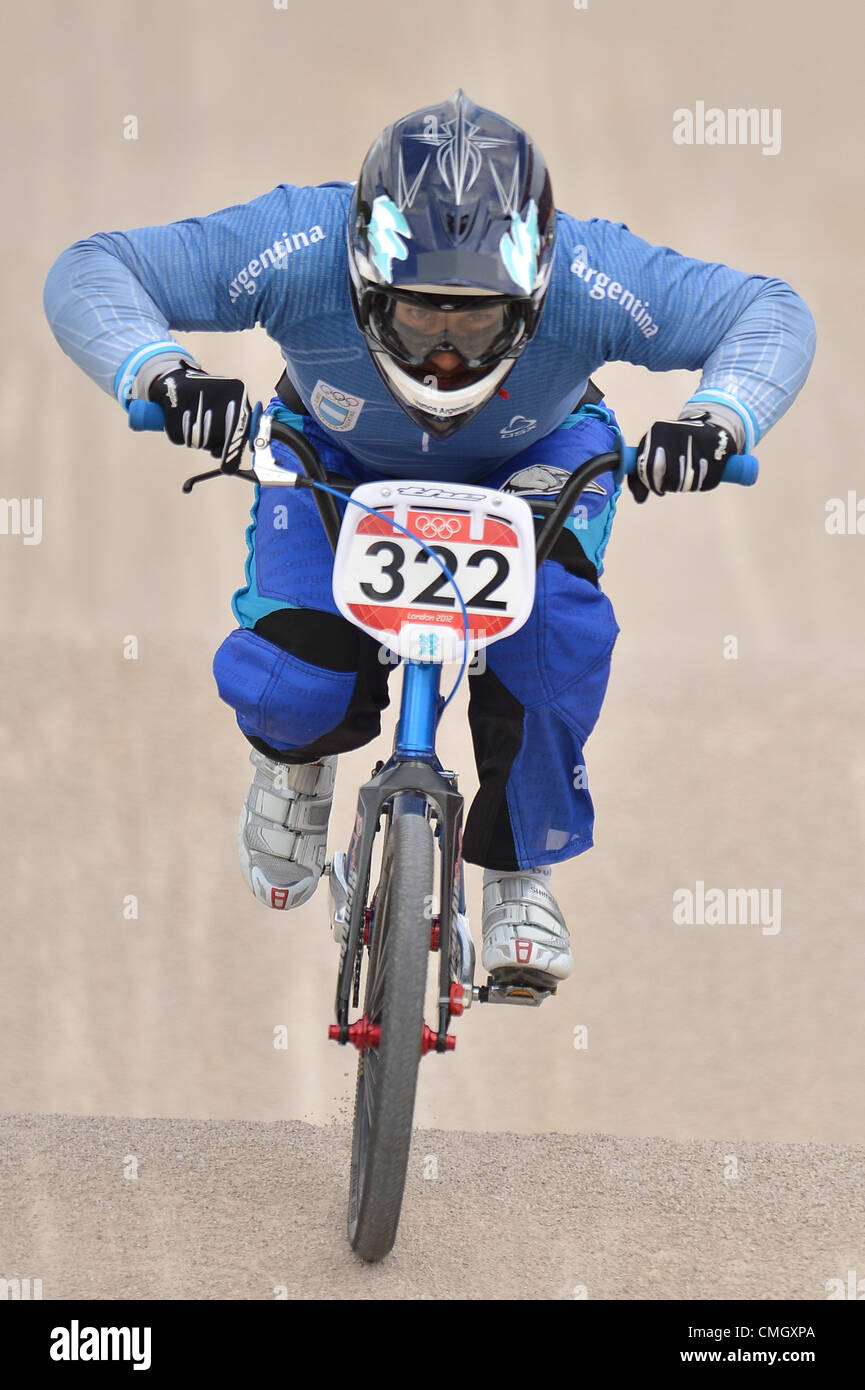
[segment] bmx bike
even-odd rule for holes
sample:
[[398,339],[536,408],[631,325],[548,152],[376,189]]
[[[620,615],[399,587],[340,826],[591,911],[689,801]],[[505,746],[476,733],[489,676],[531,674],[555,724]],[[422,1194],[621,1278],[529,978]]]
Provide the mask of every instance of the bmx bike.
[[[577,467],[554,500],[531,500],[478,485],[390,477],[359,485],[327,473],[313,445],[301,432],[255,407],[250,427],[253,467],[231,471],[264,487],[311,487],[326,534],[334,549],[333,595],[340,613],[378,641],[405,668],[392,754],[360,788],[351,843],[327,862],[332,927],[340,952],[331,1040],[358,1050],[348,1208],[348,1239],[364,1261],[380,1261],[396,1240],[409,1159],[419,1064],[424,1054],[452,1052],[457,1042],[450,1025],[477,1002],[539,1007],[557,988],[521,974],[516,966],[508,977],[475,984],[475,952],[467,917],[461,849],[462,803],[456,773],[443,768],[435,751],[436,729],[473,655],[522,627],[533,607],[536,571],[548,556],[586,485],[611,470],[619,481],[636,466],[636,450],[625,447],[598,455]],[[128,420],[133,429],[162,429],[165,417],[155,403],[132,401]],[[728,460],[723,480],[750,485],[757,477],[757,459],[742,454]],[[291,449],[305,471],[293,471],[273,458],[273,441]],[[446,699],[440,691],[443,664],[459,664],[458,680]],[[226,470],[214,469],[186,481],[183,491]]]

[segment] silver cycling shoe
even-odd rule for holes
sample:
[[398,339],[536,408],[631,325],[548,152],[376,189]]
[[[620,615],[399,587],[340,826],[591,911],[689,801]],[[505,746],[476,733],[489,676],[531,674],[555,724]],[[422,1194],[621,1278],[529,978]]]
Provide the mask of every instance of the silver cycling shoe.
[[482,964],[497,984],[522,983],[552,988],[570,976],[574,967],[569,935],[562,913],[550,890],[529,873],[505,873],[485,885],[483,891],[483,933]]
[[256,769],[248,797],[241,812],[238,830],[238,853],[243,876],[256,898],[270,908],[289,910],[306,902],[314,893],[325,865],[328,824],[335,780],[337,759],[335,754],[314,763],[290,764],[276,761],[253,749],[249,757]]

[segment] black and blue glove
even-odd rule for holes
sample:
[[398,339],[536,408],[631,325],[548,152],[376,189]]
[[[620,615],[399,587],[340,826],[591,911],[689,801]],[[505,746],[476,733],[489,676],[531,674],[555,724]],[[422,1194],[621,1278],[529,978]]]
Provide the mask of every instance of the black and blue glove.
[[250,418],[250,405],[244,383],[240,380],[213,376],[186,362],[181,363],[157,379],[149,387],[149,398],[161,406],[165,416],[165,431],[171,442],[188,447],[206,450],[219,461],[224,471],[233,473],[239,466],[247,440]]
[[660,496],[668,492],[708,491],[717,487],[722,478],[726,459],[737,452],[737,442],[728,429],[710,420],[707,412],[690,419],[656,422],[643,437],[637,448],[636,472],[628,475],[628,485],[637,502],[644,502],[650,491]]

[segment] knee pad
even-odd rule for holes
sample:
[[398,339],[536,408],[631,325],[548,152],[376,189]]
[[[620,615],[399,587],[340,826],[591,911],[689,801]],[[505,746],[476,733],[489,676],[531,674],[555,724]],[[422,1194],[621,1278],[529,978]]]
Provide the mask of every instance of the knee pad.
[[335,670],[317,665],[275,645],[250,629],[239,629],[229,635],[215,655],[213,668],[220,698],[235,709],[239,726],[245,735],[261,738],[272,747],[283,750],[299,749],[313,743],[342,722],[350,705],[357,678],[357,669]]

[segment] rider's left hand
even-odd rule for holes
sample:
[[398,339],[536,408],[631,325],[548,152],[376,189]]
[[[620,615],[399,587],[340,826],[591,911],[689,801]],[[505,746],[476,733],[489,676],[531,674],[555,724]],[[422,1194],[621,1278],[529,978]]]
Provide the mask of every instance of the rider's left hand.
[[736,442],[727,429],[710,421],[708,414],[704,413],[694,419],[656,422],[643,437],[638,446],[636,472],[628,475],[628,485],[636,501],[643,503],[650,491],[660,496],[668,492],[706,491],[716,488],[721,480],[727,458],[736,452]]

